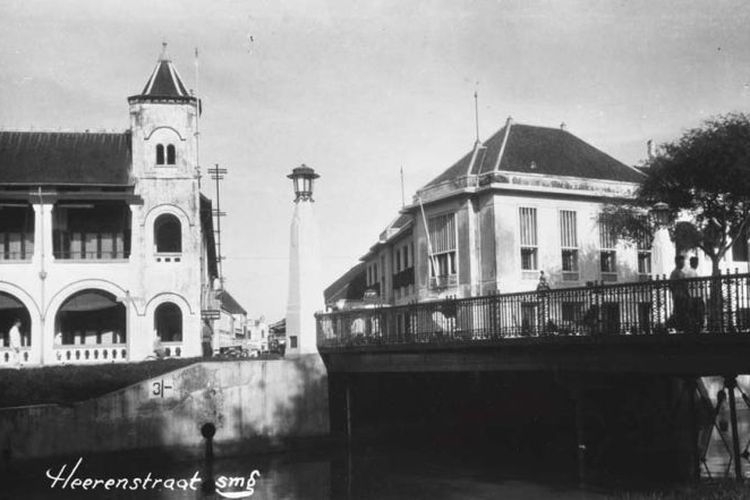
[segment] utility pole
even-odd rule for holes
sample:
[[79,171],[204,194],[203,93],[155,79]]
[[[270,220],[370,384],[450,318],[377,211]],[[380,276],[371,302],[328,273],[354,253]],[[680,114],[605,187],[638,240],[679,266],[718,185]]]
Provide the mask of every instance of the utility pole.
[[215,231],[217,239],[217,259],[219,280],[222,290],[224,285],[223,265],[222,263],[224,259],[221,247],[221,218],[226,216],[226,212],[222,212],[220,208],[220,180],[222,180],[227,173],[227,169],[223,168],[219,168],[218,164],[215,164],[215,167],[207,169],[212,179],[216,180],[216,208],[212,209],[212,213],[216,218],[216,229]]

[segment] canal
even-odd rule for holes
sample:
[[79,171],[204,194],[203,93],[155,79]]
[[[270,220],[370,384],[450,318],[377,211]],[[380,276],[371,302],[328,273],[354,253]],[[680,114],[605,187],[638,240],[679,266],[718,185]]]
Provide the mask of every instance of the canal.
[[[410,442],[374,442],[349,447],[344,444],[330,444],[314,450],[253,455],[215,460],[210,471],[204,462],[169,460],[141,455],[114,455],[50,459],[16,468],[7,478],[0,499],[76,499],[80,498],[145,499],[210,499],[237,498],[301,500],[306,499],[354,499],[403,500],[420,498],[437,500],[472,499],[603,499],[615,492],[629,489],[627,485],[600,485],[595,488],[580,489],[575,481],[575,461],[573,456],[551,451],[549,455],[524,453],[473,441],[416,439]],[[726,451],[716,431],[709,449],[707,464],[713,477],[731,474]],[[742,431],[747,432],[750,425],[750,411],[741,409]],[[215,491],[205,491],[204,479],[214,477]],[[85,489],[86,479],[102,481]],[[113,479],[109,490],[105,489],[107,479]],[[746,460],[745,473],[750,474]],[[643,486],[633,482],[633,488]]]
[[[22,465],[16,464],[8,471],[2,471],[0,499],[75,499],[79,498],[148,499],[211,499],[234,498],[272,499],[403,499],[428,498],[432,500],[517,498],[522,499],[588,499],[607,498],[611,493],[649,487],[640,481],[599,482],[585,490],[578,487],[575,445],[571,435],[558,441],[549,441],[550,433],[534,426],[531,437],[517,438],[505,429],[496,435],[484,428],[467,426],[447,432],[427,430],[420,435],[387,440],[380,436],[365,437],[349,447],[344,443],[328,443],[303,451],[257,454],[215,460],[209,470],[205,462],[190,460],[184,456],[159,457],[148,454],[120,454],[48,459]],[[725,443],[731,443],[731,432],[720,423],[729,419],[725,407],[712,434],[702,475],[706,477],[731,477],[733,469]],[[750,411],[743,405],[738,405],[740,451],[745,450],[750,433]],[[708,393],[713,397],[722,385],[718,379],[707,384]],[[205,491],[209,476],[214,478],[215,490]],[[750,478],[750,462],[743,458],[743,471]],[[520,428],[514,434],[523,435]]]

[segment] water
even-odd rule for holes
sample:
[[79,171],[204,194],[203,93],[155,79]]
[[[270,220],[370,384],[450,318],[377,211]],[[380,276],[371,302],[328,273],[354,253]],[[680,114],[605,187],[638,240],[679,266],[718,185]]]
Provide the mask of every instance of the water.
[[[187,481],[196,474],[205,479],[207,471],[201,463],[152,461],[147,459],[125,460],[119,458],[85,457],[75,474],[76,478],[113,478],[144,479],[150,471],[152,478],[175,479],[175,483],[187,486],[187,491],[174,491],[164,488],[130,491],[115,490],[105,491],[100,483],[95,491],[72,490],[69,485],[62,490],[62,480],[52,489],[52,479],[45,477],[45,469],[51,468],[54,477],[66,463],[65,478],[78,459],[49,460],[14,474],[15,483],[11,489],[0,495],[0,499],[70,499],[74,498],[151,499],[207,499],[240,498],[286,500],[309,499],[375,500],[426,499],[434,500],[475,499],[554,499],[584,500],[606,498],[601,494],[583,491],[564,479],[549,472],[547,467],[537,474],[509,466],[500,466],[497,458],[446,453],[427,449],[409,449],[405,447],[364,447],[348,453],[345,446],[314,452],[251,456],[214,461],[213,469],[217,486],[224,485],[218,492],[205,494],[195,482],[197,491],[191,490]],[[249,478],[255,478],[251,495],[248,490]],[[234,487],[228,487],[228,477],[236,478]],[[253,470],[258,470],[260,475],[253,476]]]
[[[213,476],[218,490],[212,493],[202,492],[202,481],[188,482],[194,478],[206,479],[211,473],[202,462],[151,459],[147,456],[129,456],[117,455],[84,457],[68,485],[63,484],[80,457],[45,460],[13,472],[13,486],[0,492],[0,499],[77,499],[81,498],[144,499],[156,500],[246,498],[256,499],[387,500],[427,499],[434,500],[480,499],[547,499],[590,500],[607,498],[606,494],[579,489],[575,481],[575,463],[544,462],[539,459],[515,459],[500,451],[489,453],[474,448],[442,450],[422,444],[418,446],[404,444],[367,446],[350,449],[345,446],[330,446],[314,451],[278,453],[216,460],[213,464]],[[713,478],[731,474],[730,454],[721,442],[718,432],[714,431],[707,458],[707,464]],[[113,489],[105,490],[103,482],[86,491],[71,482],[75,479],[127,479],[129,483],[112,483]],[[750,437],[750,409],[739,408],[740,434]],[[142,484],[150,472],[151,479],[172,480],[171,488],[160,485],[143,489]],[[750,463],[743,459],[743,469],[750,478]],[[45,474],[48,469],[51,476],[61,478],[56,484]],[[725,436],[731,447],[729,433]],[[138,490],[127,490],[137,485]]]
[[[177,460],[161,460],[143,456],[116,455],[84,457],[74,477],[81,479],[127,479],[131,481],[144,478],[173,479],[174,491],[164,487],[104,490],[102,482],[95,490],[72,489],[70,482],[64,489],[61,480],[54,487],[44,471],[66,478],[79,457],[45,460],[12,472],[13,484],[8,488],[7,477],[3,478],[0,499],[160,499],[209,499],[240,498],[263,499],[379,500],[422,499],[438,500],[471,499],[570,499],[585,500],[607,498],[606,493],[580,490],[575,481],[576,466],[574,456],[558,457],[518,457],[498,447],[469,445],[443,448],[423,442],[416,445],[412,443],[382,444],[352,448],[329,445],[316,451],[280,453],[216,460],[213,465],[213,476],[219,487],[217,492],[209,493],[202,491],[200,482],[188,483],[192,477],[208,478],[209,472],[202,463]],[[731,453],[724,444],[718,431],[714,429],[702,474],[713,477],[732,476]],[[739,400],[738,405],[740,452],[744,450],[750,437],[750,410]],[[750,477],[750,461],[742,459],[744,476]],[[731,450],[731,431],[726,431],[724,437]],[[729,421],[726,407],[719,419]],[[229,478],[234,478],[235,484],[229,487]],[[714,395],[716,387],[709,387],[710,394]]]

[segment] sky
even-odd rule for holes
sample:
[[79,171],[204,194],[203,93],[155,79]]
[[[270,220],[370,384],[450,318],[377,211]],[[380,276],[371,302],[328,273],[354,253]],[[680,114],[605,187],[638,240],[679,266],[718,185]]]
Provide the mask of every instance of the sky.
[[[356,263],[401,208],[401,166],[407,203],[417,189],[448,167],[472,147],[475,137],[474,91],[478,92],[480,138],[489,138],[511,115],[515,122],[550,127],[566,123],[568,131],[629,165],[644,160],[647,140],[669,142],[709,117],[737,111],[750,113],[750,4],[745,0],[730,1],[458,0],[411,1],[303,0],[141,0],[117,1],[1,0],[0,15],[0,128],[7,130],[124,130],[130,125],[126,98],[141,91],[166,41],[169,54],[188,87],[196,89],[204,104],[201,125],[200,162],[204,168],[217,164],[229,171],[221,189],[224,268],[226,286],[253,318],[281,319],[286,307],[289,231],[294,199],[287,173],[304,162],[320,173],[315,195],[325,287]],[[215,198],[213,184],[203,184],[205,195]],[[194,60],[195,47],[199,50],[197,83]]]

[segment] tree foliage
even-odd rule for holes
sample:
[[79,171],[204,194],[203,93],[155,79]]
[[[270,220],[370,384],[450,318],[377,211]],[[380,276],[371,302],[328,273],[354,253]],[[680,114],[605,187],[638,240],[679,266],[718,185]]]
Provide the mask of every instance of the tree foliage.
[[673,230],[678,217],[686,215],[692,226],[691,239],[713,261],[715,273],[720,260],[738,237],[744,237],[750,211],[750,115],[735,113],[712,118],[704,122],[701,127],[689,130],[679,139],[662,145],[655,156],[645,163],[646,175],[633,200],[619,207],[611,206],[605,208],[603,216],[609,216],[620,236],[632,239],[636,228],[653,231],[655,224],[653,217],[644,217],[648,209],[661,201],[669,206],[669,225]]

